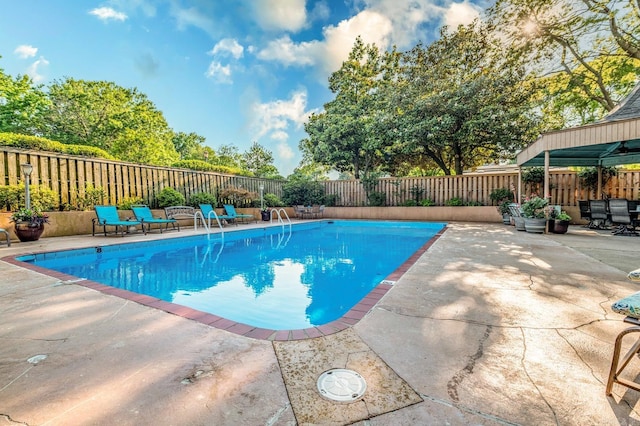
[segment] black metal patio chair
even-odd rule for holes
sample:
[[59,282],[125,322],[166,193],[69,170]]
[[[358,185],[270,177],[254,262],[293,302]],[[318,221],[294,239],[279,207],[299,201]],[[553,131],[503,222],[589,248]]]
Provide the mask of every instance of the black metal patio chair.
[[618,226],[613,230],[613,234],[617,235],[636,236],[638,235],[633,224],[633,223],[629,209],[629,204],[627,199],[609,199],[608,201],[611,224]]

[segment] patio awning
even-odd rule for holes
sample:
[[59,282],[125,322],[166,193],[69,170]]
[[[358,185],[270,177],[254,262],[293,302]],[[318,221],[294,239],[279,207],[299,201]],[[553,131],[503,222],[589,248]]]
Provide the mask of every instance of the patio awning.
[[638,84],[630,94],[613,110],[604,118],[598,122],[582,126],[545,133],[540,138],[523,150],[517,156],[517,163],[519,167],[540,166],[545,166],[545,152],[549,151],[549,166],[611,166],[625,164],[640,163],[640,84]]

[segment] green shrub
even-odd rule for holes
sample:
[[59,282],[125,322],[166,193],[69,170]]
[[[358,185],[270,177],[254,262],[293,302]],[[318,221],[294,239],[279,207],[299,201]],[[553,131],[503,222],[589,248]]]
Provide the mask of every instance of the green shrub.
[[332,207],[337,206],[339,199],[340,198],[338,194],[326,194],[324,198],[324,203],[326,206],[330,206]]
[[417,206],[417,203],[415,199],[406,199],[401,205],[401,206],[410,207]]
[[192,206],[197,208],[200,204],[211,204],[214,208],[217,204],[217,200],[215,195],[210,193],[203,192],[199,192],[194,194],[190,196],[188,205]]
[[490,194],[490,199],[497,205],[501,205],[504,201],[513,202],[514,198],[514,194],[510,189],[506,188],[499,188],[493,190]]
[[95,187],[90,183],[86,183],[85,186],[84,196],[80,195],[79,190],[78,193],[77,202],[76,202],[78,210],[89,210],[93,209],[95,205],[100,205],[104,204],[104,200],[107,194],[105,190],[101,187]]
[[425,207],[435,206],[435,201],[431,199],[427,198],[428,199],[423,199],[420,204]]
[[140,197],[124,197],[121,202],[117,205],[118,209],[125,210],[131,210],[133,205],[141,205],[145,204],[143,199]]
[[180,168],[184,168],[192,170],[203,171],[207,171],[228,174],[246,176],[253,176],[252,172],[235,167],[232,167],[220,165],[214,165],[204,161],[200,160],[182,160],[172,164],[172,167]]
[[272,193],[266,193],[268,194],[264,194],[263,201],[264,199],[264,205],[267,207],[279,207],[284,205],[283,201],[276,195]]
[[[31,208],[43,211],[50,211],[58,208],[59,202],[58,194],[45,185],[30,185],[30,194]],[[10,211],[15,211],[19,209],[25,207],[25,185],[23,181],[18,184],[0,187],[0,208],[3,207]]]
[[369,193],[368,198],[369,206],[384,206],[386,203],[386,193],[377,191],[373,191]]
[[166,187],[160,191],[156,198],[156,202],[160,208],[183,205],[185,204],[185,197],[180,193],[174,189],[169,187]]
[[445,202],[445,206],[464,206],[464,202],[461,198],[457,197],[453,197]]
[[43,151],[56,152],[66,154],[113,160],[117,159],[102,149],[86,145],[69,145],[43,138],[34,136],[11,133],[0,133],[0,145],[39,151]]
[[282,200],[285,205],[305,205],[322,204],[324,200],[324,187],[318,182],[305,177],[287,181],[283,186],[283,195]]
[[524,183],[538,185],[544,183],[544,167],[530,167],[532,168],[525,169],[522,173],[522,180]]

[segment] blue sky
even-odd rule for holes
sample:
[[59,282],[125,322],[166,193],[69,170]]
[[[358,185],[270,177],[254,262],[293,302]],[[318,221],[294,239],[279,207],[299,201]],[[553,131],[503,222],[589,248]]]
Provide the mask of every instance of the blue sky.
[[284,177],[291,173],[301,159],[297,143],[306,136],[303,126],[311,112],[318,112],[333,96],[328,89],[328,78],[346,58],[356,37],[385,49],[395,45],[401,50],[413,47],[418,41],[431,42],[442,24],[453,26],[469,23],[482,12],[482,0],[456,2],[445,0],[158,0],[117,0],[97,2],[85,0],[5,0],[0,18],[0,67],[9,75],[27,74],[42,84],[65,78],[111,81],[123,87],[136,88],[147,96],[163,114],[173,131],[194,132],[206,138],[206,144],[214,149],[222,145],[233,144],[243,153],[255,140],[273,153],[276,166]]

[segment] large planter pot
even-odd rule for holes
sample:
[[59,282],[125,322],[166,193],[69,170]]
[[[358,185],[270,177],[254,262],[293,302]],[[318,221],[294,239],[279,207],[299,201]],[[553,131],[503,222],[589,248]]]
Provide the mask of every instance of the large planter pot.
[[544,218],[538,219],[540,218],[524,218],[525,230],[531,233],[544,233],[546,229],[546,224],[547,220]]
[[511,223],[511,217],[509,213],[503,213],[502,216],[503,224],[508,225],[512,224]]
[[15,233],[21,242],[38,241],[44,231],[44,224],[45,223],[33,226],[30,222],[17,222],[14,227]]
[[551,228],[553,233],[562,234],[566,233],[568,231],[568,227],[570,222],[567,220],[555,220],[554,223],[553,227]]
[[261,220],[264,221],[270,221],[271,219],[271,215],[270,211],[261,211]]
[[514,216],[513,219],[516,230],[521,231],[526,231],[525,225],[524,218],[519,216]]

